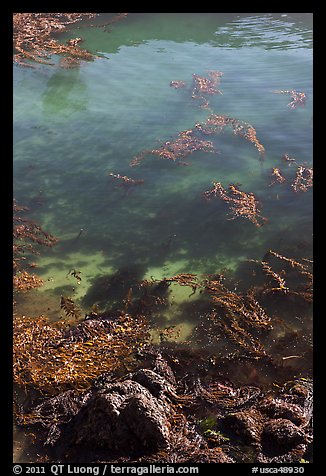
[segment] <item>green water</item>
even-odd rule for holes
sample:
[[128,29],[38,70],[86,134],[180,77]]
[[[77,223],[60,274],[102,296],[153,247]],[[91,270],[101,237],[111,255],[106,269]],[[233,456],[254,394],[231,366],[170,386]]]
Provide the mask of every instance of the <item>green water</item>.
[[[60,240],[54,248],[40,250],[41,254],[32,258],[38,265],[36,271],[45,281],[45,286],[18,299],[16,313],[30,315],[46,314],[54,321],[60,317],[60,295],[70,296],[86,312],[96,303],[104,309],[125,298],[128,288],[142,279],[170,277],[178,273],[224,273],[240,289],[247,289],[255,282],[246,260],[261,259],[269,248],[295,259],[312,257],[312,190],[295,193],[291,187],[296,167],[283,162],[281,158],[286,152],[300,164],[312,166],[312,14],[132,13],[125,19],[108,27],[84,25],[61,36],[61,41],[80,36],[84,39],[83,47],[99,55],[93,62],[83,62],[73,70],[59,67],[59,58],[52,58],[54,66],[37,65],[33,68],[14,67],[14,196],[19,203],[30,208],[28,216]],[[266,151],[265,160],[261,162],[257,149],[227,128],[220,134],[203,138],[213,141],[216,153],[195,152],[187,157],[188,167],[149,155],[136,167],[130,167],[131,160],[142,151],[160,147],[166,140],[174,140],[178,133],[206,120],[210,111],[200,108],[200,102],[192,98],[193,74],[206,77],[210,69],[224,72],[218,89],[223,93],[207,97],[212,112],[233,117],[253,125]],[[312,307],[274,302],[267,309],[276,322],[268,341],[280,355],[306,355],[284,361],[285,378],[311,375],[310,347],[312,324]],[[160,326],[176,325],[176,339],[188,339],[205,312],[197,293],[190,297],[191,289],[171,285],[170,304],[154,326],[153,338],[157,340]],[[245,219],[229,220],[227,205],[218,200],[204,201],[201,194],[211,188],[214,180],[226,187],[231,183],[240,183],[242,190],[254,193],[261,204],[261,213],[269,222],[259,228]],[[238,367],[230,366],[229,377],[242,383],[266,384],[283,379],[270,370],[250,364]],[[26,449],[27,438],[15,427],[15,461],[36,460]],[[272,90],[298,90],[308,95],[306,105],[292,110],[286,105],[291,101],[289,94],[273,94]],[[108,176],[109,172],[144,180],[143,185],[133,187],[129,194]],[[288,182],[270,187],[272,167],[280,168]],[[123,285],[110,290],[99,285],[103,280],[123,276]],[[113,14],[101,14],[92,24],[103,25]],[[186,87],[179,89],[169,87],[172,80],[186,81]],[[80,283],[68,272],[74,269],[80,271]],[[288,327],[276,323],[282,319]],[[294,332],[289,338],[288,328]]]
[[[54,319],[58,318],[60,294],[69,295],[87,310],[91,304],[90,290],[98,278],[128,272],[135,280],[169,277],[179,273],[224,273],[241,282],[243,266],[247,259],[260,259],[269,248],[293,258],[312,258],[312,191],[295,193],[290,185],[295,175],[295,166],[291,167],[280,158],[286,153],[308,166],[312,166],[312,14],[134,13],[108,28],[85,25],[62,35],[61,42],[80,35],[84,40],[83,47],[98,54],[98,58],[72,69],[63,69],[58,64],[59,58],[53,58],[54,66],[38,65],[33,69],[14,66],[14,196],[18,202],[30,208],[30,217],[59,239],[58,245],[35,258],[39,275],[46,280],[45,286],[24,300],[25,309],[36,314],[44,312],[41,296],[47,296],[47,313]],[[257,149],[227,128],[223,133],[205,138],[213,141],[218,153],[195,152],[188,157],[188,167],[149,155],[136,167],[130,167],[130,160],[143,151],[160,147],[165,141],[175,139],[178,133],[206,120],[210,111],[200,108],[200,102],[192,98],[193,73],[206,77],[210,69],[224,72],[219,87],[222,94],[208,96],[211,110],[252,124],[266,150],[265,160],[261,162]],[[245,219],[229,220],[227,206],[218,200],[204,201],[201,194],[212,187],[212,181],[220,181],[226,189],[229,183],[240,183],[242,190],[254,193],[261,204],[261,213],[269,222],[260,228]],[[173,291],[175,306],[168,314],[168,321],[182,320],[186,337],[193,327],[186,318],[181,319],[177,304],[188,299],[189,292],[176,287]],[[292,110],[286,105],[291,101],[289,94],[273,94],[273,90],[298,90],[308,95],[306,105]],[[109,171],[144,181],[143,185],[133,187],[128,194],[108,175]],[[272,167],[279,167],[287,179],[287,183],[269,186]],[[109,306],[114,296],[95,296],[101,306]],[[179,90],[170,87],[171,80],[183,80],[187,85]],[[71,269],[80,270],[81,284],[68,274]],[[111,14],[101,14],[95,23],[104,24]]]

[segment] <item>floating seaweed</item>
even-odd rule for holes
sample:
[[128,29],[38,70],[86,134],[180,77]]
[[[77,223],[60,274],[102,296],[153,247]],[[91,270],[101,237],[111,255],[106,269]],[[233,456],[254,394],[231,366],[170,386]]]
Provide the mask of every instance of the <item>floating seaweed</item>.
[[271,183],[268,185],[272,186],[276,184],[277,183],[282,183],[286,181],[285,177],[282,174],[281,170],[278,168],[273,168],[271,174]]
[[229,204],[233,217],[229,218],[231,220],[238,218],[246,218],[258,227],[259,227],[266,223],[267,219],[260,215],[259,204],[252,192],[249,193],[239,190],[238,185],[232,184],[229,185],[229,192],[224,188],[220,182],[213,182],[214,186],[212,189],[203,193],[203,197],[208,200],[213,196],[220,198],[224,201]]
[[291,185],[294,191],[296,192],[300,191],[303,192],[307,192],[309,188],[313,186],[313,168],[309,168],[302,165],[299,165],[296,171],[296,175],[294,180],[292,184]]
[[252,143],[257,149],[262,158],[265,153],[265,147],[258,141],[255,128],[250,124],[240,120],[223,115],[211,114],[208,118],[204,123],[196,123],[196,128],[205,134],[209,135],[210,134],[220,133],[227,125],[231,125],[235,134],[240,136]]
[[20,292],[26,292],[32,289],[38,288],[44,284],[44,281],[40,278],[25,271],[19,271],[17,272],[16,272],[13,278],[13,287],[15,291]]
[[291,99],[292,99],[288,105],[289,109],[294,109],[298,106],[305,106],[306,100],[307,98],[305,93],[303,92],[299,92],[295,90],[274,90],[273,93],[282,94],[287,94],[291,95]]
[[[25,60],[31,60],[37,63],[54,64],[50,62],[50,55],[54,54],[65,55],[65,57],[60,60],[59,65],[65,68],[70,68],[78,66],[81,60],[91,61],[96,55],[80,47],[80,43],[84,40],[79,37],[68,40],[65,44],[61,43],[54,38],[54,35],[60,32],[66,31],[69,26],[83,20],[88,20],[97,16],[97,13],[15,13],[13,16],[13,44],[15,53],[13,57],[14,63],[24,66],[33,66]],[[113,17],[107,24],[111,24],[126,17],[128,13],[120,13]]]
[[179,133],[174,141],[166,141],[159,149],[146,150],[137,156],[130,162],[130,166],[137,166],[146,156],[151,155],[157,156],[160,158],[170,160],[181,165],[187,165],[189,164],[179,159],[184,159],[189,155],[196,151],[215,152],[213,144],[211,141],[204,140],[197,136],[195,130],[189,129]]
[[192,93],[192,99],[198,99],[202,101],[201,107],[205,109],[209,107],[209,103],[205,95],[209,95],[222,94],[220,90],[216,87],[219,85],[221,77],[223,76],[223,73],[218,71],[209,71],[208,73],[209,77],[203,77],[193,73],[194,87]]
[[[253,260],[249,260],[260,265],[265,275],[272,277],[272,283],[268,282],[258,291],[263,294],[273,293],[277,292],[283,295],[296,296],[301,298],[308,302],[312,302],[313,298],[313,283],[312,260],[309,260],[302,258],[300,262],[280,254],[272,250],[268,250],[261,261]],[[286,263],[288,269],[275,270],[275,266],[280,263]],[[270,262],[274,259],[274,264]],[[276,286],[272,284],[273,282],[277,284]]]
[[132,179],[126,176],[123,176],[119,174],[109,173],[108,174],[109,176],[113,178],[118,182],[117,187],[122,187],[125,191],[126,194],[129,194],[130,190],[133,186],[140,185],[144,184],[144,179]]
[[13,38],[15,54],[14,55],[14,62],[21,65],[27,65],[26,59],[40,63],[51,64],[49,54],[64,54],[76,60],[89,60],[93,59],[94,55],[80,47],[81,38],[77,38],[70,40],[65,44],[60,43],[53,38],[54,34],[66,30],[68,26],[84,19],[89,19],[97,15],[93,13],[17,13],[13,15],[13,23],[14,33]]
[[186,86],[186,82],[181,80],[172,80],[170,83],[170,87],[174,87],[176,89],[182,88]]

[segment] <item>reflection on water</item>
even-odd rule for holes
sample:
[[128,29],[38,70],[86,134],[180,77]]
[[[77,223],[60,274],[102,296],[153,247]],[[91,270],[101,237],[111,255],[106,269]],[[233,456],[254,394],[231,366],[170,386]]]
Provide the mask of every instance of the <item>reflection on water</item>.
[[[297,166],[282,161],[284,154],[294,157],[297,163],[312,167],[312,14],[215,14],[135,13],[108,29],[91,27],[65,33],[62,41],[82,35],[84,48],[101,53],[102,57],[73,69],[39,65],[33,70],[14,67],[14,196],[20,203],[30,206],[30,216],[45,229],[59,238],[59,244],[38,256],[39,273],[45,281],[45,286],[18,301],[16,312],[29,315],[48,314],[54,320],[60,315],[60,294],[69,295],[86,313],[94,303],[104,308],[117,306],[141,279],[160,279],[182,273],[222,273],[233,281],[235,287],[246,290],[255,283],[247,260],[261,260],[269,248],[295,259],[312,258],[312,192],[294,192],[291,186]],[[205,121],[212,112],[252,124],[266,150],[265,159],[261,164],[256,148],[229,130],[208,137],[214,144],[214,153],[198,150],[190,155],[185,166],[150,155],[137,167],[130,167],[131,160],[143,151],[158,149],[167,141],[174,141],[179,133]],[[265,304],[273,318],[280,321],[269,338],[271,349],[282,357],[282,344],[299,356],[311,334],[311,306],[301,307],[274,301]],[[153,323],[153,338],[159,340],[163,326],[175,326],[174,340],[189,340],[206,311],[207,302],[198,294],[189,297],[190,290],[173,285],[169,297],[169,305]],[[231,220],[224,202],[217,200],[204,201],[201,194],[212,187],[212,182],[221,182],[225,188],[231,183],[241,184],[241,190],[254,193],[261,205],[261,213],[269,222],[259,228],[244,219]],[[207,96],[210,110],[202,109],[192,97],[193,73],[204,76],[211,70],[224,72],[218,87],[223,94]],[[270,382],[277,377],[270,368],[254,368],[248,363],[236,369],[229,367],[230,376],[244,383]],[[284,362],[285,372],[305,375],[311,371],[310,353]],[[287,107],[288,97],[272,90],[304,91],[308,98],[305,106],[291,110]],[[109,172],[145,182],[127,193],[112,180]],[[272,168],[279,168],[286,179],[284,183],[270,186]],[[186,87],[178,89],[169,87],[172,80],[185,81]],[[81,273],[79,284],[68,272],[73,269]],[[216,353],[226,344],[220,340]],[[104,23],[107,14],[97,21]]]

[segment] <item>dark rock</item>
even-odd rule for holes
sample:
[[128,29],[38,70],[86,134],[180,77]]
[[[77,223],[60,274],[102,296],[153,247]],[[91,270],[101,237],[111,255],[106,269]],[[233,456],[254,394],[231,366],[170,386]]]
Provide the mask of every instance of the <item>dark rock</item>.
[[289,403],[281,399],[274,399],[265,401],[259,406],[260,411],[275,419],[286,419],[299,426],[306,424],[306,416],[303,408],[296,404]]
[[165,392],[173,391],[174,390],[171,385],[168,384],[165,378],[153,371],[149,369],[141,369],[132,375],[132,380],[137,382],[149,390],[153,396],[158,397],[162,397]]
[[282,418],[278,418],[280,419],[270,420],[265,426],[262,435],[262,446],[268,450],[275,448],[278,452],[283,453],[287,450],[296,446],[302,443],[306,442],[305,432],[300,428],[289,420]]
[[236,434],[242,438],[246,442],[251,443],[255,442],[255,443],[259,442],[263,426],[262,427],[262,423],[263,419],[261,413],[253,409],[246,410],[246,411],[230,413],[224,417],[223,421],[223,425],[226,429],[231,430]]
[[123,454],[130,454],[131,450],[142,451],[148,448],[153,449],[168,447],[169,443],[169,424],[167,419],[169,407],[157,399],[145,388],[135,381],[127,380],[126,381],[108,385],[95,393],[79,414],[74,423],[74,444],[90,447],[115,450]]

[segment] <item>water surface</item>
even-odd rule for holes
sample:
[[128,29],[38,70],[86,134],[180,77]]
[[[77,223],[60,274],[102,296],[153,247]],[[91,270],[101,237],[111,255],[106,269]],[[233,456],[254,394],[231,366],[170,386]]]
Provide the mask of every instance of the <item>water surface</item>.
[[[132,282],[151,277],[159,279],[181,273],[224,273],[246,288],[251,286],[247,276],[244,283],[243,265],[249,260],[262,258],[269,248],[293,258],[312,258],[312,191],[295,193],[291,185],[297,169],[281,160],[286,152],[300,164],[312,167],[312,14],[133,13],[108,28],[87,25],[63,34],[60,40],[83,36],[83,46],[99,56],[91,62],[82,62],[77,68],[65,69],[59,66],[59,58],[53,58],[54,66],[38,65],[34,69],[14,66],[14,195],[18,202],[30,208],[30,217],[59,239],[58,245],[35,258],[39,266],[38,273],[47,281],[44,287],[25,298],[18,311],[37,315],[45,312],[55,321],[60,315],[60,294],[71,296],[87,313],[93,301],[103,307],[110,307],[115,298],[111,293],[94,296],[90,291],[101,277],[127,273]],[[253,125],[266,152],[263,162],[253,144],[237,136],[228,128],[221,134],[207,137],[214,142],[216,153],[195,152],[188,157],[189,166],[181,166],[171,161],[148,155],[138,167],[130,167],[131,160],[144,150],[156,149],[168,140],[174,140],[178,133],[206,120],[210,112],[235,118]],[[261,213],[269,221],[260,228],[243,219],[231,220],[224,203],[218,200],[204,201],[201,193],[211,188],[213,181],[221,182],[226,189],[229,183],[238,183],[245,192],[253,192],[261,204]],[[174,286],[171,298],[174,304],[166,315],[166,323],[180,325],[181,338],[188,337],[196,323],[179,307],[188,302],[189,290]],[[219,88],[222,93],[208,97],[210,110],[200,108],[200,101],[192,98],[193,74],[206,77],[211,69],[223,72]],[[289,109],[290,95],[274,94],[274,90],[302,90],[307,96],[306,106]],[[143,185],[133,187],[128,193],[108,176],[109,172],[143,180]],[[305,310],[299,321],[289,312],[284,314],[291,323],[311,331],[311,310]],[[279,167],[287,179],[287,183],[270,186],[272,167]],[[187,85],[179,90],[169,86],[172,80],[184,80]],[[80,285],[68,272],[74,269],[80,271]],[[104,24],[111,14],[102,14],[94,23]]]

